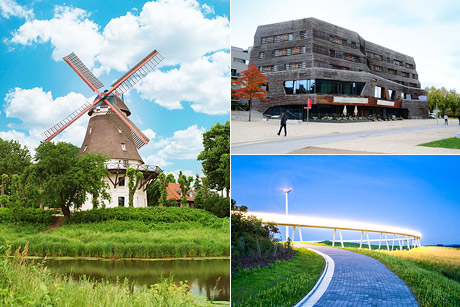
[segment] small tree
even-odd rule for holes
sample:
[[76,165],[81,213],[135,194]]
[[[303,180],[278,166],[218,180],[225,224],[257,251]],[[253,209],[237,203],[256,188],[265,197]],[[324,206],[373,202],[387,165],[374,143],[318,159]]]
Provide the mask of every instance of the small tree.
[[164,206],[167,202],[167,196],[168,196],[167,192],[167,188],[170,182],[173,183],[175,182],[174,176],[171,174],[166,175],[165,173],[161,173],[158,177],[157,181],[159,181],[160,197],[159,202],[159,206]]
[[8,176],[7,174],[3,174],[1,175],[1,179],[0,196],[1,196],[0,205],[1,207],[5,207],[8,199],[8,197],[3,197],[5,194],[6,185],[7,185]]
[[262,73],[259,70],[252,62],[247,70],[241,72],[240,77],[233,84],[240,87],[232,90],[232,92],[235,98],[240,99],[249,99],[249,122],[251,119],[252,99],[259,99],[265,101],[269,100],[266,97],[267,91],[261,87],[267,84],[267,77]]
[[192,176],[188,176],[188,177],[185,175],[180,171],[178,181],[181,191],[181,198],[180,202],[181,206],[187,206],[188,202],[187,201],[187,194],[189,190],[190,192],[190,186],[193,181],[193,177]]
[[136,170],[133,168],[128,168],[126,172],[126,176],[128,177],[128,181],[129,197],[128,203],[130,207],[134,207],[134,195],[136,190],[140,183],[143,178],[143,173],[141,172],[137,172],[136,174]]

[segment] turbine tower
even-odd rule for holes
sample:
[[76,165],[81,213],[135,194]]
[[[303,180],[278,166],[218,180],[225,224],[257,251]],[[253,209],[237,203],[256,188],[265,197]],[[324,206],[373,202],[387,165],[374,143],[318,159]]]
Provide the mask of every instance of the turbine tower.
[[[120,97],[130,89],[158,65],[164,59],[155,49],[119,79],[111,85],[111,88],[102,92],[98,90],[104,86],[91,72],[73,52],[63,59],[77,74],[97,95],[93,102],[87,101],[69,116],[46,131],[42,135],[46,142],[50,141],[87,112],[90,117],[86,133],[79,154],[91,153],[100,153],[111,159],[106,164],[108,172],[106,180],[109,185],[112,199],[106,207],[125,206],[128,202],[128,188],[125,182],[126,169],[131,167],[143,173],[144,177],[141,181],[135,193],[134,200],[134,206],[147,206],[146,190],[162,171],[158,166],[145,165],[138,152],[141,147],[147,144],[149,140],[128,117],[132,114],[129,109]],[[87,200],[81,209],[91,209],[91,200]]]
[[[282,191],[285,193],[285,207],[286,215],[288,215],[288,193],[292,191],[292,188],[286,188]],[[289,236],[289,226],[286,226],[286,241],[288,240]]]

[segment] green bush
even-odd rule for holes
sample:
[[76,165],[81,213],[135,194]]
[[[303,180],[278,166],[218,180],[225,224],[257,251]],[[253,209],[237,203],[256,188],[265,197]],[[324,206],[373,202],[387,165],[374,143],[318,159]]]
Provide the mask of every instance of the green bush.
[[211,195],[204,201],[202,206],[205,210],[210,212],[217,216],[218,217],[229,217],[230,215],[230,198],[224,198],[218,195]]
[[17,208],[13,209],[9,208],[0,208],[0,223],[19,223],[38,224],[42,224],[49,225],[53,223],[54,219],[53,215],[58,212],[54,210],[46,210],[35,208]]
[[133,220],[151,223],[166,223],[189,222],[199,222],[201,225],[206,226],[213,225],[221,222],[219,218],[204,210],[198,209],[194,209],[183,207],[161,207],[151,207],[133,208],[127,207],[105,208],[95,209],[75,212],[67,222],[68,223],[91,223],[112,220],[125,221],[129,221]]

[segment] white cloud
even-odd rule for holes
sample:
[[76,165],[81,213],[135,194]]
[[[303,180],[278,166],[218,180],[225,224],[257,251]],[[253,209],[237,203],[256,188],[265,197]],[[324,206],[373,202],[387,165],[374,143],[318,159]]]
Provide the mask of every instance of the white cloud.
[[27,45],[35,43],[45,43],[50,42],[53,47],[52,58],[57,62],[73,51],[78,55],[83,62],[91,68],[94,64],[96,55],[100,52],[103,42],[103,38],[99,31],[99,26],[88,19],[88,13],[82,9],[59,6],[56,6],[53,19],[47,20],[34,20],[28,21],[19,28],[13,35],[11,42],[16,44]]
[[[22,132],[11,130],[7,132],[1,132],[20,140],[24,140],[24,143],[35,148],[42,139],[41,135],[44,131],[60,121],[73,112],[87,100],[84,95],[71,92],[65,96],[53,99],[51,92],[44,92],[42,88],[26,89],[16,88],[8,93],[5,98],[5,114],[7,118],[18,118],[22,123],[13,126],[16,128],[28,130],[28,137]],[[71,125],[58,136],[54,141],[63,141],[70,142],[78,146],[82,143],[87,127],[88,117],[84,115]]]
[[[151,76],[141,92],[144,97],[170,109],[182,108],[180,101],[190,101],[194,111],[209,114],[228,114],[229,88],[229,53],[220,51],[229,48],[230,27],[228,19],[223,17],[206,18],[204,15],[211,12],[212,8],[206,5],[200,6],[196,0],[159,0],[146,3],[138,15],[134,15],[134,11],[110,20],[103,29],[89,19],[89,14],[84,10],[77,8],[57,6],[53,18],[48,20],[32,20],[27,22],[16,31],[10,41],[15,44],[26,45],[45,43],[49,42],[53,48],[52,58],[57,61],[74,51],[90,69],[97,75],[115,70],[122,72],[126,71],[155,48],[166,58],[159,66],[172,65],[181,67],[164,73],[158,70],[152,72],[153,76],[164,78],[163,80]],[[166,86],[162,92],[160,86]]]
[[204,4],[200,7],[202,7],[202,10],[204,14],[211,14],[215,13],[214,8],[210,6],[206,5],[208,4]]
[[[167,174],[173,174],[173,175],[177,183],[177,180],[179,176],[179,172],[182,171],[182,173],[188,177],[189,176],[195,177],[196,172],[194,172],[190,170],[174,170],[165,172]],[[199,173],[200,176],[203,176],[201,175],[203,174]]]
[[156,135],[156,134],[153,130],[149,128],[150,129],[142,130],[142,131],[150,140],[155,139]]
[[23,6],[19,5],[16,1],[12,0],[0,0],[0,15],[5,18],[7,19],[11,17],[12,16],[30,19],[34,17],[33,11],[30,9],[28,9]]
[[157,141],[153,142],[141,149],[141,151],[149,151],[153,149],[155,152],[143,160],[147,164],[157,165],[161,168],[172,164],[171,159],[177,159],[182,160],[191,159],[195,160],[199,153],[203,150],[202,141],[202,133],[205,132],[205,128],[198,128],[197,125],[192,125],[186,129],[175,131],[173,136],[168,138],[163,138]]
[[150,100],[160,105],[169,109],[182,109],[182,102],[190,102],[192,109],[196,112],[211,114],[224,114],[228,113],[230,97],[230,84],[228,75],[230,68],[230,58],[228,53],[224,52],[217,52],[209,56],[204,56],[191,63],[185,63],[179,68],[164,72],[158,70],[154,71],[147,76],[136,89],[140,94],[143,99]]

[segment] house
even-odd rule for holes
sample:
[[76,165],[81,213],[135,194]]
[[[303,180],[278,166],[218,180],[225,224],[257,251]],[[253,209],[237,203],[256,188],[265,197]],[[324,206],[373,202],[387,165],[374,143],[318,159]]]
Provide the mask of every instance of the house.
[[[167,193],[168,193],[167,200],[176,200],[178,205],[179,207],[182,194],[181,192],[180,185],[177,183],[170,183],[168,184]],[[196,192],[190,189],[187,194],[187,199],[188,207],[193,208],[195,207],[194,203]]]

